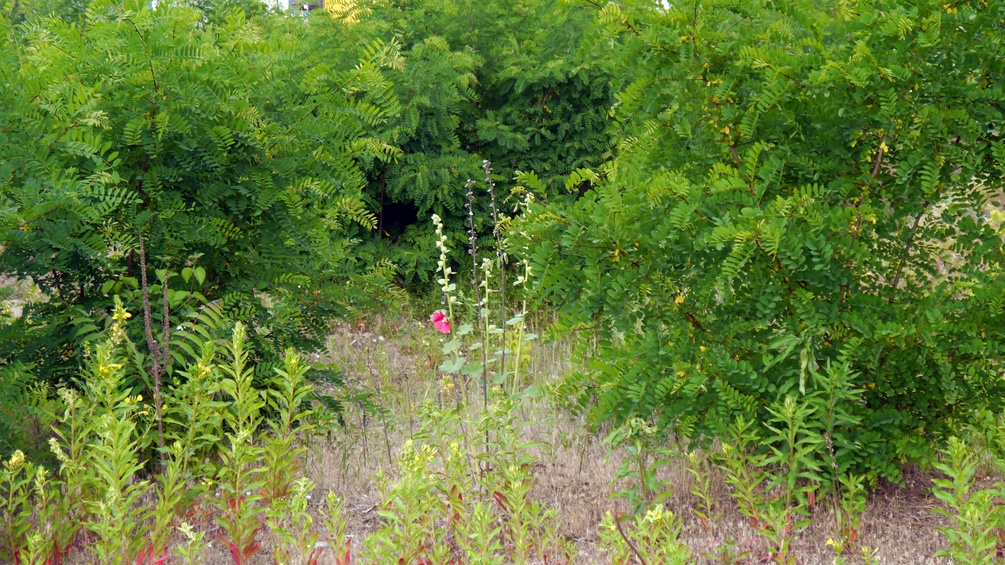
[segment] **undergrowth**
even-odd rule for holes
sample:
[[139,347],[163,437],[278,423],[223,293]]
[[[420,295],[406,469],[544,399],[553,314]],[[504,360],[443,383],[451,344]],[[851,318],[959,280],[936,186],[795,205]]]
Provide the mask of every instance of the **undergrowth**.
[[[58,565],[71,562],[122,565],[197,564],[207,562],[213,542],[222,544],[229,563],[438,565],[569,564],[579,562],[579,544],[563,531],[560,508],[538,496],[539,469],[563,446],[573,446],[575,438],[554,436],[537,442],[528,430],[534,423],[552,427],[567,414],[570,383],[536,371],[535,355],[544,355],[527,321],[529,313],[521,291],[532,274],[529,263],[518,265],[523,274],[506,285],[506,237],[498,231],[495,257],[479,259],[472,225],[470,283],[457,288],[441,221],[435,217],[443,307],[408,337],[415,374],[395,376],[380,336],[363,345],[362,361],[344,368],[360,377],[341,394],[379,421],[388,468],[374,477],[379,487],[376,528],[360,540],[348,532],[344,501],[331,490],[313,502],[317,488],[304,466],[309,446],[322,437],[320,426],[345,425],[344,414],[329,414],[331,396],[315,396],[310,374],[318,366],[290,348],[270,379],[256,379],[256,358],[247,343],[248,328],[237,322],[227,339],[206,338],[187,352],[187,363],[153,407],[127,369],[137,351],[123,327],[130,313],[117,301],[110,327],[94,341],[75,387],[31,390],[37,421],[51,423],[48,458],[13,451],[0,468],[0,559],[19,565]],[[722,432],[720,441],[701,447],[662,435],[652,419],[629,417],[621,426],[601,425],[608,456],[621,464],[611,484],[611,508],[592,532],[605,564],[765,563],[803,564],[797,537],[815,521],[828,520],[832,563],[878,563],[877,550],[860,539],[867,492],[877,477],[854,475],[839,466],[833,440],[835,427],[856,422],[837,407],[835,394],[817,393],[787,397],[766,407],[770,420],[757,423],[738,415]],[[956,563],[987,563],[1000,559],[1005,531],[1005,484],[983,485],[976,478],[983,460],[963,439],[954,439],[936,467],[944,477],[933,481],[948,547],[935,555]],[[724,537],[709,551],[697,551],[684,540],[684,523],[693,517],[709,534],[720,535],[726,500],[714,492],[723,490],[756,537],[754,544]],[[1001,469],[1005,431],[995,421],[980,433],[970,433]],[[843,391],[850,372],[843,365],[810,375]],[[686,468],[683,482],[669,481],[663,471],[676,463]],[[399,449],[392,448],[392,427],[409,430]],[[672,505],[679,489],[691,494],[691,507]],[[505,307],[507,286],[519,309],[511,316]],[[535,423],[543,408],[550,420]],[[489,164],[485,181],[492,190]]]

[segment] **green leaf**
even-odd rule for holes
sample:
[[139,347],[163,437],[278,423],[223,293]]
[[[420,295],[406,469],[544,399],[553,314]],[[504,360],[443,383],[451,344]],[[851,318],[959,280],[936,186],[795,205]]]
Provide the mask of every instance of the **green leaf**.
[[439,366],[439,370],[444,373],[453,374],[459,372],[464,365],[466,361],[464,357],[457,357],[459,358],[446,360]]
[[460,346],[460,342],[457,338],[453,338],[444,343],[441,350],[444,355],[449,355],[459,350]]

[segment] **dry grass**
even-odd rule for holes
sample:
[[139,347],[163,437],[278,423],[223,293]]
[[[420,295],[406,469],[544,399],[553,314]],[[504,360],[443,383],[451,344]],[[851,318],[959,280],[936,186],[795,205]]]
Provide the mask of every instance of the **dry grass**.
[[[308,471],[322,492],[330,488],[345,499],[350,531],[358,548],[367,534],[377,528],[378,490],[373,478],[379,470],[394,476],[394,455],[416,425],[415,410],[424,398],[438,399],[438,336],[427,327],[409,319],[384,317],[364,324],[340,326],[331,338],[327,360],[344,369],[350,389],[380,392],[375,399],[387,411],[364,410],[360,403],[347,406],[347,426],[329,439],[317,438],[313,447]],[[540,442],[535,491],[537,498],[560,509],[563,535],[575,541],[580,552],[579,564],[606,564],[595,530],[605,512],[624,511],[623,502],[609,497],[620,463],[619,452],[608,458],[608,449],[596,435],[587,432],[583,421],[540,400],[523,405],[527,440]],[[930,511],[940,503],[930,494],[931,480],[926,474],[911,469],[905,476],[905,488],[883,483],[871,494],[862,521],[860,545],[877,548],[881,564],[947,563],[931,555],[946,545],[943,537],[935,529],[943,520]],[[675,491],[665,504],[685,521],[682,537],[700,563],[714,563],[700,555],[712,551],[720,541],[732,540],[737,547],[752,549],[748,563],[761,562],[766,546],[738,511],[718,470],[713,470],[714,500],[722,517],[708,531],[691,511],[698,501],[689,493],[691,480],[682,457],[660,471]],[[833,551],[826,543],[829,537],[837,537],[830,501],[817,501],[810,526],[796,536],[793,546],[800,564],[833,563]],[[536,382],[558,379],[568,366],[571,350],[569,344],[562,342],[537,345],[531,354]],[[857,548],[849,562],[856,563]]]

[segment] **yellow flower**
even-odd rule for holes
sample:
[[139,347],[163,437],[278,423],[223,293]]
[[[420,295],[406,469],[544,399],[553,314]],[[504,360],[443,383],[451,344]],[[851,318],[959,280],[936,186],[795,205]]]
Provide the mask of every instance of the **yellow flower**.
[[25,456],[21,450],[16,450],[12,455],[9,461],[3,464],[9,471],[15,472],[19,470],[23,465],[25,460]]
[[685,299],[683,296],[677,296],[675,300],[676,305],[680,305],[684,303]]
[[126,310],[117,298],[115,307],[112,318],[114,322],[121,323],[127,320],[133,316]]

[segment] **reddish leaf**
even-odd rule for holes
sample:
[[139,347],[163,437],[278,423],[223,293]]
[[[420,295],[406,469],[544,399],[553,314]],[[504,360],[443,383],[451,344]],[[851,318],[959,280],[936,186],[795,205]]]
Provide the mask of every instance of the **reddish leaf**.
[[261,542],[255,541],[248,546],[244,553],[244,560],[246,560],[256,553],[261,549]]
[[347,545],[345,553],[341,558],[336,557],[336,565],[349,565],[351,558],[351,539],[347,541]]
[[498,504],[505,510],[510,513],[508,498],[504,494],[498,491],[493,491],[493,497]]

